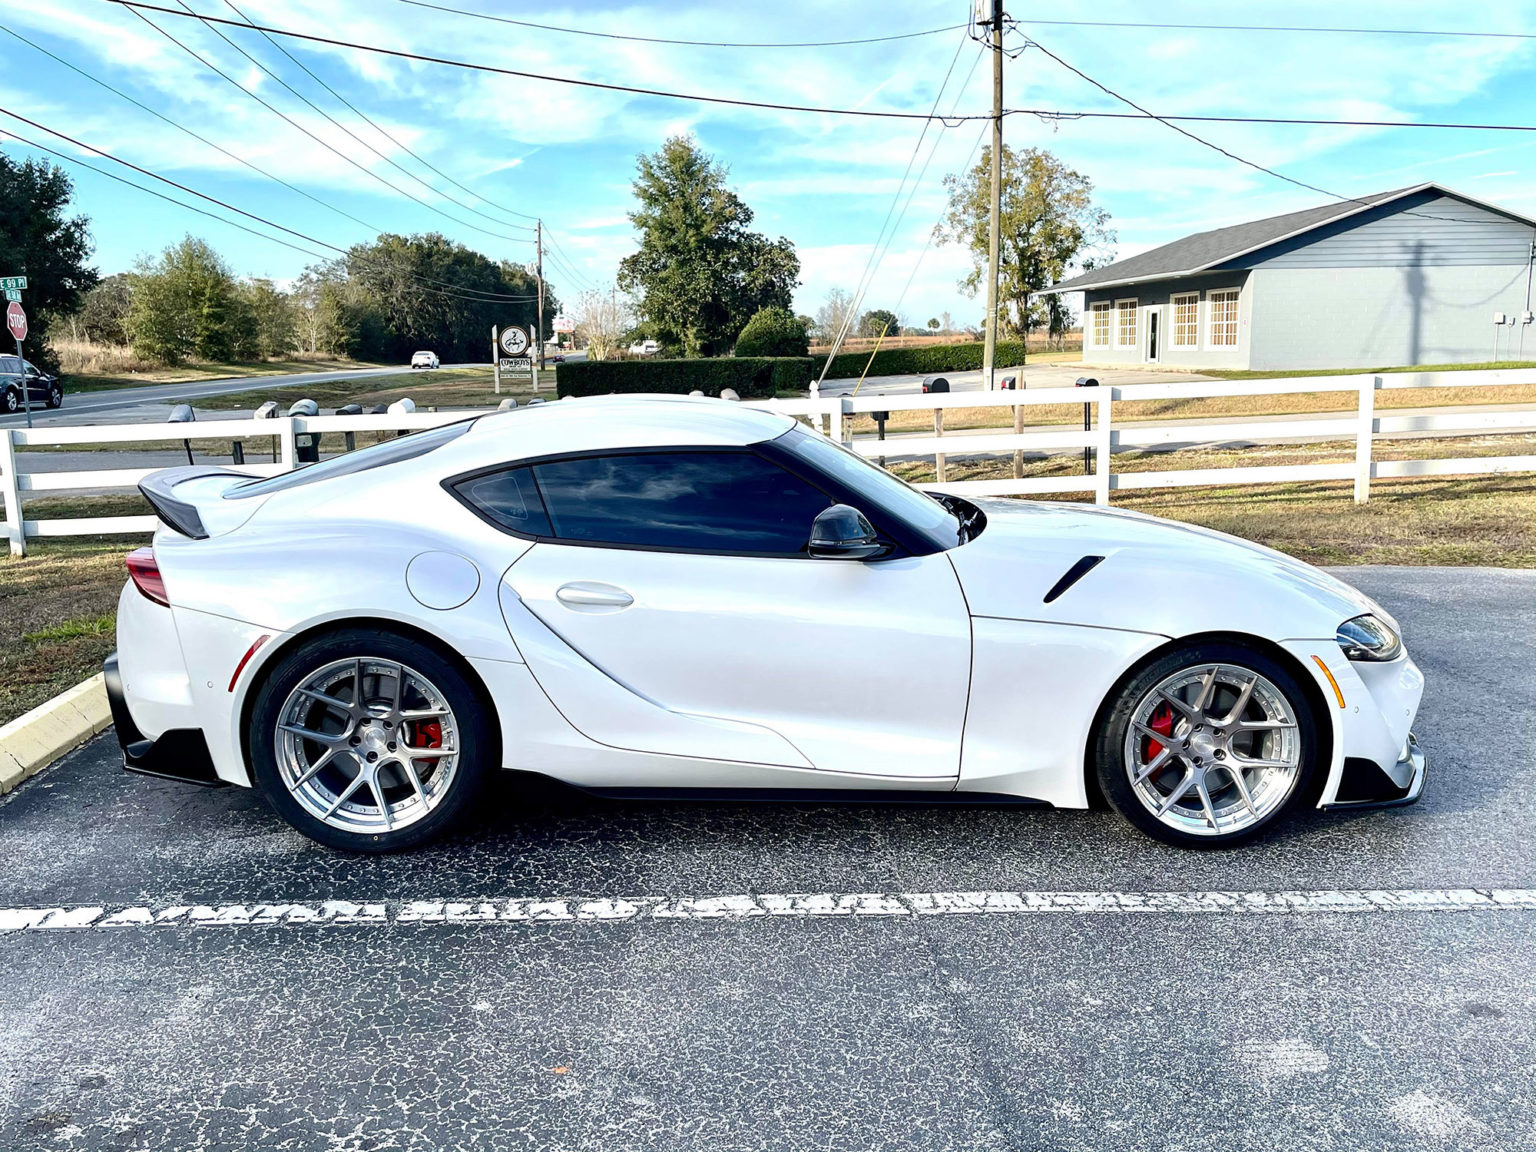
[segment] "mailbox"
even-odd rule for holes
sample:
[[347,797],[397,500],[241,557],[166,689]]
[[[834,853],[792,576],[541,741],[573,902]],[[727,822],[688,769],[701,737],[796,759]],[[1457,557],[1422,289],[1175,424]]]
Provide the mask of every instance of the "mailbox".
[[720,392],[720,398],[724,400],[735,401],[740,401],[740,396],[734,389],[726,388]]
[[313,417],[319,415],[319,408],[317,402],[312,399],[305,398],[295,401],[288,410],[287,415],[291,417]]
[[931,393],[948,393],[950,389],[950,383],[945,377],[926,377],[922,383],[922,392],[926,394]]
[[266,419],[275,418],[278,413],[278,406],[276,402],[272,400],[268,400],[255,409],[253,413],[253,418],[258,419]]
[[1018,386],[1017,377],[1012,375],[1002,377],[999,383],[999,388],[1006,390],[1017,390]]
[[518,406],[517,400],[512,397],[508,397],[499,402],[497,409],[499,411],[508,411],[515,410]]

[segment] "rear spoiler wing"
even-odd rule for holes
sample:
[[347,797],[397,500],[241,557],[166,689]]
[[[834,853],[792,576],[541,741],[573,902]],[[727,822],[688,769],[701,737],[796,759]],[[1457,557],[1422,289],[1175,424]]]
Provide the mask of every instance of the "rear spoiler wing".
[[244,481],[255,479],[252,475],[216,466],[177,466],[154,472],[139,483],[138,488],[163,522],[176,531],[192,539],[206,539],[210,535],[195,504],[174,496],[174,489],[184,482],[218,476],[226,476]]

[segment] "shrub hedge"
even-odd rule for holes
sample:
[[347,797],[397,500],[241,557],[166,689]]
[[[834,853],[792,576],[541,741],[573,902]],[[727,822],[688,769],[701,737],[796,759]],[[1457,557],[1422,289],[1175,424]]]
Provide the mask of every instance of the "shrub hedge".
[[[907,374],[928,375],[936,373],[978,370],[982,367],[984,347],[982,342],[957,344],[938,344],[907,348],[883,349],[876,353],[868,371],[869,376],[903,375]],[[859,352],[844,352],[834,358],[828,378],[856,378],[865,372],[865,366],[870,360],[870,353],[866,350]],[[998,341],[994,363],[999,367],[1016,365],[1024,359],[1024,344],[1020,341]],[[814,365],[814,374],[819,376],[824,358],[816,357]]]
[[813,360],[809,357],[722,357],[701,359],[662,359],[565,362],[558,367],[557,387],[560,397],[601,395],[611,393],[653,393],[686,394],[696,390],[717,397],[724,388],[732,388],[744,399],[773,398],[778,391],[802,391],[810,384]]
[[[613,393],[661,393],[684,394],[697,390],[716,397],[723,388],[732,388],[744,399],[771,398],[779,391],[803,391],[820,373],[825,357],[720,357],[703,359],[659,359],[608,361],[577,361],[560,364],[557,376],[559,396],[583,396]],[[901,375],[925,375],[981,369],[984,345],[978,342],[889,349],[877,352],[867,374],[872,376]],[[843,353],[834,358],[828,379],[855,378],[863,373],[871,355],[867,351]],[[999,341],[994,359],[999,368],[1021,363],[1025,347],[1018,341]]]

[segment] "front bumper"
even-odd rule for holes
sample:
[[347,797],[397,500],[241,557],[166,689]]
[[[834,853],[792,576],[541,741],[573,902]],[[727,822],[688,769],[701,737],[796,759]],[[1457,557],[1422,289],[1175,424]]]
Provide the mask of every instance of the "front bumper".
[[118,664],[118,656],[115,651],[103,663],[103,674],[115,731],[123,753],[124,769],[143,775],[177,780],[209,787],[222,787],[227,783],[218,777],[202,729],[171,729],[152,739],[144,736],[135,723],[129,710]]
[[1384,769],[1372,761],[1361,758],[1347,758],[1335,800],[1324,806],[1328,808],[1371,808],[1409,805],[1419,801],[1425,785],[1429,761],[1410,731],[1398,762],[1389,769]]

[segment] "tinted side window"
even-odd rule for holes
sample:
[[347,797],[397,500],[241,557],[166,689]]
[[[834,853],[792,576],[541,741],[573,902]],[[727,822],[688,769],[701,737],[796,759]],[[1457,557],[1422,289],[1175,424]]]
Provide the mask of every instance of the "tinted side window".
[[458,494],[492,522],[516,532],[536,536],[551,536],[550,525],[541,499],[528,468],[516,468],[508,471],[472,478],[454,486]]
[[547,462],[532,466],[555,537],[568,540],[694,551],[803,554],[814,517],[831,503],[827,495],[772,463],[749,452],[713,452],[704,451],[592,457]]

